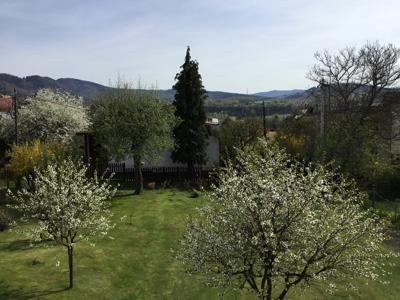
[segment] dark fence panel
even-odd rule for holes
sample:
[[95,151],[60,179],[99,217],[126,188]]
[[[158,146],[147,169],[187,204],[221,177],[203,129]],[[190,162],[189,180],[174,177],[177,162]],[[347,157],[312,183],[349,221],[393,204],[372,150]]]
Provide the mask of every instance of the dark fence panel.
[[[142,172],[143,178],[145,182],[160,182],[169,181],[173,182],[178,183],[190,180],[199,179],[206,180],[206,181],[210,178],[210,174],[214,171],[210,170],[206,170],[200,167],[195,167],[195,174],[189,172],[187,167],[143,167]],[[134,180],[134,168],[130,167],[126,167],[125,163],[111,163],[106,166],[96,168],[99,175],[100,174],[109,174],[113,173],[114,174],[113,178],[122,181],[128,182]]]

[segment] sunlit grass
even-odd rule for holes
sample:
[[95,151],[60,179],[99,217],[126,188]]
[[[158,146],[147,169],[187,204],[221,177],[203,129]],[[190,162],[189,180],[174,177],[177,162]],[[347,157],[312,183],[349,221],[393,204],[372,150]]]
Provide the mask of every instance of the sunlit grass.
[[[196,278],[187,276],[178,261],[174,259],[173,250],[177,249],[179,240],[184,230],[187,217],[196,213],[196,207],[204,205],[205,201],[202,197],[192,199],[189,192],[168,189],[145,191],[143,196],[135,196],[126,190],[114,199],[112,205],[115,227],[106,238],[93,240],[94,246],[86,242],[77,243],[75,250],[75,287],[71,290],[66,290],[68,283],[68,270],[66,249],[52,244],[31,245],[22,235],[13,231],[0,232],[0,299],[25,299],[36,297],[47,299],[213,299],[219,299],[219,290],[204,287]],[[400,299],[400,260],[396,260],[397,266],[390,269],[393,273],[389,279],[391,283],[387,285],[355,279],[353,284],[360,288],[355,292],[342,289],[338,282],[339,290],[334,296],[327,295],[324,286],[315,285],[303,295],[291,294],[290,299]],[[229,292],[225,299],[254,299],[247,294]]]

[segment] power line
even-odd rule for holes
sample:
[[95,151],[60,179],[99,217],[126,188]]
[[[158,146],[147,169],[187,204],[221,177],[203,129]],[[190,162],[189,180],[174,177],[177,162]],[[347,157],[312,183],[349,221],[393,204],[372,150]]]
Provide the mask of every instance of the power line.
[[265,103],[264,99],[262,103],[263,105],[263,131],[265,132],[263,132],[265,140],[267,141],[266,123],[266,118],[265,107]]

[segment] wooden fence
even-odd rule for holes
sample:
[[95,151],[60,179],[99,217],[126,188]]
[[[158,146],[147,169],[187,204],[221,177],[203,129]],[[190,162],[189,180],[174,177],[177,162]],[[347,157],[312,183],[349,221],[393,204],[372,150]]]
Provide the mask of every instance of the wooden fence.
[[[176,183],[180,183],[189,180],[197,179],[208,180],[210,176],[213,172],[212,170],[206,170],[200,167],[195,167],[195,174],[189,172],[187,167],[143,167],[142,172],[143,178],[145,182],[161,182],[168,181]],[[104,167],[99,167],[97,170],[99,174],[105,173],[108,174],[115,173],[113,178],[121,181],[128,182],[134,180],[134,167],[126,167],[125,163],[111,163]]]

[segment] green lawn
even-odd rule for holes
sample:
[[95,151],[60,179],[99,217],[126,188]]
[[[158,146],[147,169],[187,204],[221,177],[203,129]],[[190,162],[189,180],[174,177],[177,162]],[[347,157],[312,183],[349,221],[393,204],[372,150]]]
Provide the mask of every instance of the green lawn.
[[[214,289],[206,288],[194,277],[186,276],[170,249],[176,249],[186,221],[186,217],[195,213],[195,208],[204,204],[203,198],[190,198],[187,192],[175,190],[152,190],[145,192],[143,196],[132,196],[127,192],[115,198],[112,207],[114,214],[115,227],[107,238],[94,240],[95,247],[86,242],[78,243],[75,249],[75,288],[66,291],[68,274],[66,250],[60,246],[42,244],[31,247],[24,237],[14,232],[0,232],[0,299],[28,299],[36,297],[43,299],[209,299],[218,299],[219,291]],[[392,269],[393,274],[386,279],[392,282],[387,285],[356,280],[353,283],[359,287],[359,292],[340,290],[333,296],[326,295],[324,287],[314,286],[304,295],[291,295],[291,299],[400,299],[400,259],[396,261],[398,267]],[[237,294],[230,292],[225,299],[253,299],[244,293]],[[126,220],[121,221],[121,217],[127,216]]]

